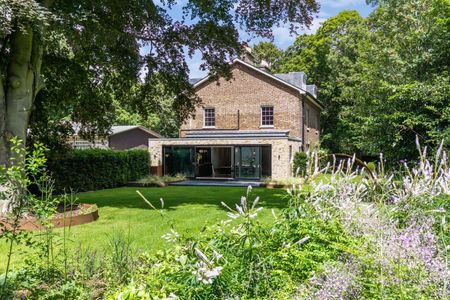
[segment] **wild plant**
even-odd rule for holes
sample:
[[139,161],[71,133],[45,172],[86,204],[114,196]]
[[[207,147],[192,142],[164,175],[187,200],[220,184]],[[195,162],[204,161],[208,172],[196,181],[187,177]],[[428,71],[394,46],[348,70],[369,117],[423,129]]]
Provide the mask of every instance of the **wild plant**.
[[[184,238],[174,228],[162,237],[171,245],[170,250],[158,252],[156,255],[146,254],[141,255],[141,263],[132,283],[115,294],[115,297],[128,297],[134,299],[140,297],[156,298],[175,297],[190,299],[209,299],[213,298],[238,299],[242,296],[249,298],[287,298],[295,289],[297,283],[305,279],[325,261],[335,258],[349,243],[339,224],[314,218],[305,219],[295,218],[287,211],[274,216],[273,224],[269,226],[262,225],[257,217],[263,209],[259,204],[259,197],[252,198],[252,189],[250,186],[235,207],[222,203],[227,212],[228,219],[215,226],[207,228],[194,238]],[[322,240],[326,234],[327,241]]]
[[108,252],[105,259],[109,260],[108,267],[108,279],[115,284],[123,284],[127,282],[131,277],[134,270],[134,259],[137,255],[133,248],[133,242],[131,238],[130,231],[126,234],[121,233],[117,233],[108,236],[108,247],[107,245]]
[[5,239],[9,246],[8,247],[6,269],[3,282],[1,284],[0,296],[4,294],[6,290],[11,260],[14,250],[14,245],[30,243],[31,237],[26,231],[20,231],[21,221],[25,215],[31,212],[31,205],[34,195],[29,191],[29,187],[40,182],[43,167],[45,163],[45,155],[44,157],[45,148],[41,145],[35,145],[31,152],[31,155],[27,155],[26,149],[22,147],[22,142],[16,138],[10,140],[12,154],[8,166],[1,166],[0,173],[0,199],[3,204],[3,215],[0,221],[0,239]]
[[[0,220],[0,238],[5,239],[9,244],[6,271],[2,278],[0,296],[8,297],[15,288],[23,291],[24,295],[31,295],[38,298],[50,297],[59,298],[69,297],[80,293],[79,286],[75,285],[68,279],[71,268],[67,244],[68,238],[67,232],[70,228],[65,228],[61,239],[54,231],[54,226],[50,219],[56,214],[58,204],[64,203],[64,224],[68,215],[66,211],[67,205],[74,206],[75,197],[66,195],[57,196],[53,194],[54,184],[45,169],[46,160],[45,155],[46,150],[43,146],[38,144],[29,149],[23,148],[19,140],[12,140],[14,154],[7,166],[0,174],[0,184],[9,188],[3,190],[1,194],[3,202],[7,202],[8,210]],[[16,245],[22,245],[20,252],[23,258],[23,267],[16,269],[13,277],[10,277],[10,263]],[[28,218],[34,220],[40,229],[32,233],[21,229],[22,221]],[[56,290],[51,288],[52,284],[58,286]]]
[[[337,219],[351,235],[363,241],[355,253],[348,260],[348,255],[344,256],[336,270],[336,263],[332,263],[325,267],[324,271],[316,273],[309,282],[301,286],[299,293],[301,299],[353,299],[368,298],[372,299],[395,298],[412,299],[416,297],[445,299],[449,296],[448,279],[450,274],[448,268],[448,227],[446,220],[449,199],[448,158],[440,146],[433,161],[427,158],[427,148],[423,149],[416,143],[421,155],[418,165],[412,168],[405,164],[405,175],[400,183],[394,180],[394,174],[387,174],[384,170],[383,159],[374,175],[376,180],[366,180],[358,170],[352,171],[353,160],[347,160],[346,172],[341,164],[334,168],[326,182],[321,181],[311,184],[311,191],[302,202],[312,207],[314,212],[324,219]],[[291,192],[292,196],[300,193]],[[356,291],[361,294],[354,296]]]

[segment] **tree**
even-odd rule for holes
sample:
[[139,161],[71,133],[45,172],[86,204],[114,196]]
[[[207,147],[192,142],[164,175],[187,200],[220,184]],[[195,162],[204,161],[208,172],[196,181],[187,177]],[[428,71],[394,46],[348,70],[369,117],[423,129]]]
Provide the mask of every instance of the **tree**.
[[354,65],[358,58],[357,50],[359,41],[365,30],[363,18],[355,11],[342,11],[337,15],[326,20],[315,34],[305,34],[298,37],[292,46],[288,47],[278,65],[277,72],[285,72],[304,71],[308,77],[308,82],[316,84],[318,88],[318,99],[324,104],[324,109],[321,115],[321,142],[322,146],[336,152],[344,151],[341,136],[349,134],[346,127],[339,120],[339,114],[346,100],[340,98],[342,88],[346,86]]
[[450,41],[450,2],[446,0],[434,0],[430,1],[420,0],[379,1],[379,6],[366,22],[367,34],[359,43],[357,63],[354,65],[353,74],[342,92],[341,98],[343,102],[347,101],[351,105],[344,105],[339,119],[348,126],[350,134],[346,137],[342,136],[342,143],[352,144],[353,148],[369,155],[376,155],[383,151],[387,157],[397,160],[416,157],[416,152],[414,142],[417,135],[423,144],[437,146],[443,139],[448,145],[450,141],[450,87],[449,83]]
[[253,47],[252,55],[253,53],[256,62],[259,63],[263,60],[267,61],[271,66],[272,68],[276,68],[279,60],[282,56],[283,55],[283,51],[279,49],[276,45],[271,42],[261,42],[257,44]]
[[133,95],[129,101],[121,103],[115,99],[114,104],[117,113],[117,117],[114,123],[118,125],[142,125],[152,129],[166,137],[177,137],[181,121],[181,118],[177,111],[173,108],[175,96],[160,83],[152,83],[152,88],[158,88],[157,92],[158,98],[153,95],[152,99],[148,99],[146,88],[148,85],[143,86],[139,84],[135,87]]
[[422,144],[437,146],[443,139],[448,146],[450,139],[450,100],[449,95],[450,29],[450,4],[448,0],[399,0],[367,1],[379,5],[368,18],[363,19],[355,11],[344,11],[323,23],[316,34],[299,36],[293,46],[289,47],[281,60],[278,72],[305,71],[309,81],[318,84],[318,96],[325,106],[321,119],[322,129],[321,144],[333,152],[354,152],[364,156],[377,156],[382,151],[386,157],[395,160],[416,158],[415,135],[419,136]]
[[[176,96],[172,107],[178,110],[181,117],[186,117],[199,99],[194,98],[192,87],[188,81],[188,70],[184,54],[192,55],[196,50],[201,51],[204,64],[200,67],[211,70],[215,76],[227,72],[229,66],[225,63],[230,56],[235,56],[240,48],[237,28],[241,28],[247,32],[265,37],[271,37],[272,28],[286,22],[291,23],[293,27],[310,24],[319,7],[315,0],[269,2],[260,0],[242,0],[188,1],[183,7],[183,17],[179,20],[172,19],[166,11],[178,3],[174,0],[162,1],[158,4],[152,1],[84,0],[61,1],[55,0],[25,1],[0,0],[0,163],[5,164],[10,153],[9,139],[14,135],[25,142],[31,114],[37,97],[41,97],[41,107],[53,108],[62,102],[63,109],[68,109],[71,120],[82,124],[81,133],[88,134],[108,129],[111,122],[112,98],[122,101],[137,81],[140,70],[146,69],[145,82],[146,98],[151,102],[157,89],[152,86],[155,77]],[[148,53],[140,53],[141,47],[147,47]]]

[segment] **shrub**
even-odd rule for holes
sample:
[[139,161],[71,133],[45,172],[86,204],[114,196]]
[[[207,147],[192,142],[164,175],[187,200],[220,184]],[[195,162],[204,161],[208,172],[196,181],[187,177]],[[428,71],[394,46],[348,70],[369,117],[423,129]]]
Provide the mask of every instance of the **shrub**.
[[308,157],[306,153],[304,152],[296,152],[294,156],[293,165],[293,174],[297,176],[302,176],[306,173]]
[[376,169],[376,163],[374,162],[369,162],[368,164],[367,162],[367,167],[370,171],[374,172]]
[[[449,294],[448,273],[448,218],[450,190],[450,164],[446,153],[440,148],[434,162],[427,159],[426,151],[420,149],[420,163],[414,167],[406,165],[401,180],[393,180],[395,174],[384,173],[383,159],[372,177],[362,177],[360,168],[355,167],[355,157],[339,161],[324,178],[321,173],[317,154],[311,153],[308,165],[313,171],[308,189],[299,184],[288,190],[287,199],[290,205],[279,214],[273,212],[274,220],[269,224],[262,224],[258,217],[263,208],[258,205],[260,198],[251,198],[251,187],[233,208],[223,203],[229,218],[214,226],[207,226],[193,238],[175,231],[177,224],[172,222],[170,232],[162,236],[169,244],[164,250],[153,253],[142,253],[138,256],[132,248],[129,240],[120,235],[113,238],[105,251],[98,255],[83,255],[78,250],[74,259],[56,260],[50,263],[50,247],[34,247],[41,256],[27,256],[25,267],[12,275],[5,292],[25,292],[33,299],[183,299],[447,299]],[[156,209],[142,194],[137,192],[150,207]],[[160,211],[163,218],[165,210]]]
[[91,149],[87,150],[74,150],[63,156],[58,156],[50,157],[48,161],[48,168],[55,182],[55,189],[58,193],[64,190],[87,191],[107,188],[111,188],[124,185],[130,181],[136,180],[149,174],[149,155],[147,151],[143,150],[133,150],[123,151],[99,149]]

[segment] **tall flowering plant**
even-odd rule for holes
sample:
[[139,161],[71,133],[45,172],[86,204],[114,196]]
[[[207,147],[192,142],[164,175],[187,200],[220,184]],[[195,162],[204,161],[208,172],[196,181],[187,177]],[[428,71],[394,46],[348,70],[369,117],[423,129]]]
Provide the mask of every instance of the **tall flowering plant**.
[[357,299],[410,298],[417,297],[439,299],[446,299],[450,294],[448,279],[450,275],[448,264],[448,207],[450,200],[450,174],[448,158],[441,143],[433,159],[428,158],[427,150],[417,143],[420,155],[419,163],[412,167],[405,163],[403,174],[386,174],[381,156],[379,168],[373,172],[374,178],[364,178],[364,170],[353,167],[354,159],[350,159],[333,167],[327,180],[312,182],[310,193],[305,197],[304,204],[310,206],[316,214],[325,219],[337,219],[351,235],[362,241],[356,253],[343,255],[338,262],[333,262],[315,275],[298,290],[301,299]]

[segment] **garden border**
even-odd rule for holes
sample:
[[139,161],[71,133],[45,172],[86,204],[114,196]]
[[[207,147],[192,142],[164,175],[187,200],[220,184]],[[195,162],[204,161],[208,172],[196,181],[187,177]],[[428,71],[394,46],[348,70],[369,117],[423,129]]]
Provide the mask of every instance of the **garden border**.
[[[54,228],[59,228],[67,226],[73,226],[80,225],[96,221],[99,217],[98,208],[90,213],[84,214],[74,215],[70,216],[70,211],[65,214],[69,216],[63,217],[64,216],[52,218],[50,221],[51,224],[53,224]],[[19,230],[31,231],[35,231],[45,229],[45,226],[37,222],[37,218],[33,217],[25,219],[20,221]],[[87,209],[93,206],[93,204],[80,204],[81,208]],[[8,230],[12,229],[7,223],[3,223]]]

